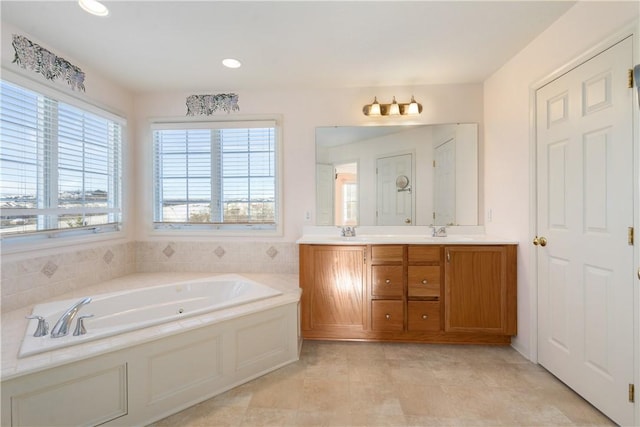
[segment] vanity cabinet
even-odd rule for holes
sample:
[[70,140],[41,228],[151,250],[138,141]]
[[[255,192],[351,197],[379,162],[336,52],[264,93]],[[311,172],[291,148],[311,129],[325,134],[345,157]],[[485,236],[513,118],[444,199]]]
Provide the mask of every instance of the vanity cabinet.
[[516,245],[434,245],[400,244],[338,245],[300,244],[300,279],[303,292],[301,303],[301,325],[303,337],[309,339],[338,339],[353,340],[508,344],[516,331]]

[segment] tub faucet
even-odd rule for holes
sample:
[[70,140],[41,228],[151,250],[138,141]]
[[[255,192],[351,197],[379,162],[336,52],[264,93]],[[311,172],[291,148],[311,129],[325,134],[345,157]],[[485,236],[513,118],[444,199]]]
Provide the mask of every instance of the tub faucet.
[[79,310],[82,306],[87,304],[91,302],[91,297],[86,297],[76,303],[67,310],[59,319],[51,331],[51,337],[54,338],[65,336],[69,333],[70,326],[77,314]]
[[446,227],[444,226],[442,226],[438,228],[435,226],[433,226],[432,233],[432,237],[447,237]]
[[355,227],[349,226],[343,226],[341,230],[341,236],[344,237],[355,237],[356,235],[356,231]]

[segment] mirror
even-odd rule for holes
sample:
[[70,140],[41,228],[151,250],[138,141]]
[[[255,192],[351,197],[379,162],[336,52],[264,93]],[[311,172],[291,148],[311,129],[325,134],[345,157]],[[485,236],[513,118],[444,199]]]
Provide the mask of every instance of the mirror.
[[444,124],[436,125],[370,126],[316,127],[316,225],[354,226],[397,225],[478,225],[478,124]]

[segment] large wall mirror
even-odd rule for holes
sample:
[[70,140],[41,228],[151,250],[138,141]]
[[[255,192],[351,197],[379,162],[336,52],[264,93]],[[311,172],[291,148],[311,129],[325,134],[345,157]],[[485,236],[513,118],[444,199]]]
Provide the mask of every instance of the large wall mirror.
[[386,225],[478,225],[478,124],[444,124],[436,125],[326,127],[316,127],[316,225],[359,225],[363,226]]

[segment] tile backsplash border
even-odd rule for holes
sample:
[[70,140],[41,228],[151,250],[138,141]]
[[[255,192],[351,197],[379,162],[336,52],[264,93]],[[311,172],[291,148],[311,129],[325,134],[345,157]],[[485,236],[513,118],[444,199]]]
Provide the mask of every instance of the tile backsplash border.
[[0,278],[0,306],[3,312],[12,310],[49,300],[68,292],[133,273],[161,272],[248,273],[298,274],[298,244],[288,242],[250,242],[228,241],[196,242],[174,241],[139,241],[102,245],[86,249],[72,250],[55,254],[22,258],[18,260],[2,259]]

